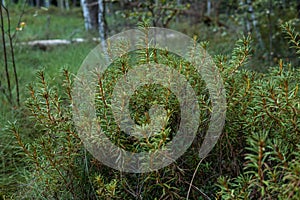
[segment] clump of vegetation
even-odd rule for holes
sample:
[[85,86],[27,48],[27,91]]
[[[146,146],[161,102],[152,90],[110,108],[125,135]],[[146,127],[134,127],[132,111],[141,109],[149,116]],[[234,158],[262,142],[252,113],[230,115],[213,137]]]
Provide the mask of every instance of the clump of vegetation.
[[[139,174],[125,173],[113,170],[100,163],[89,154],[84,148],[73,125],[71,112],[72,100],[71,90],[72,84],[72,75],[67,70],[63,70],[64,77],[61,83],[63,87],[49,86],[43,72],[37,74],[38,82],[29,88],[30,96],[27,101],[27,108],[25,112],[31,116],[26,120],[28,124],[32,124],[36,134],[33,142],[24,142],[22,138],[22,127],[13,122],[9,127],[23,153],[19,153],[27,166],[23,171],[24,180],[14,197],[19,198],[51,199],[55,198],[98,199],[185,199],[187,195],[192,199],[200,199],[216,198],[225,199],[273,199],[278,197],[282,199],[299,197],[299,143],[300,129],[299,124],[300,96],[298,90],[300,78],[298,69],[279,61],[278,66],[272,68],[266,74],[240,69],[250,59],[251,51],[251,37],[244,37],[237,42],[231,56],[215,56],[215,61],[224,79],[227,95],[227,111],[226,124],[222,135],[217,145],[207,158],[200,163],[197,152],[201,138],[198,138],[184,155],[169,166],[151,173]],[[103,115],[104,103],[109,104],[110,93],[118,77],[129,69],[131,62],[145,62],[151,60],[160,63],[168,62],[169,66],[176,67],[180,66],[184,75],[189,71],[189,81],[198,94],[200,107],[204,110],[200,127],[200,132],[205,133],[209,116],[210,101],[207,93],[203,93],[204,83],[196,73],[192,73],[192,66],[173,55],[157,52],[153,49],[142,49],[148,53],[137,52],[139,56],[133,54],[127,54],[113,63],[106,75],[109,79],[103,81],[103,85],[98,85],[106,90],[105,99],[99,91],[95,99],[99,106],[99,116]],[[140,123],[145,123],[147,119],[144,114],[150,107],[142,101],[146,98],[158,102],[167,106],[171,113],[168,132],[165,136],[168,142],[177,122],[176,113],[176,100],[160,87],[151,85],[143,87],[135,98],[135,102],[131,102],[132,116]],[[125,136],[119,137],[113,137],[120,130],[114,125],[108,126],[105,120],[107,134],[117,144],[132,151],[146,150],[150,143],[155,146],[161,142],[162,138],[158,137],[150,141],[137,141]],[[299,44],[289,25],[284,27],[293,44]],[[164,94],[158,99],[153,99],[156,93]],[[197,167],[196,177],[191,185],[191,180]],[[190,185],[192,190],[187,194]],[[207,43],[202,43],[205,48]]]
[[[212,105],[204,82],[195,71],[193,65],[173,54],[158,49],[142,49],[126,54],[114,61],[95,87],[95,101],[97,105],[97,114],[106,133],[113,143],[128,151],[139,152],[160,148],[172,140],[178,128],[180,108],[175,95],[160,85],[144,85],[134,94],[130,101],[131,118],[138,124],[147,124],[151,121],[158,122],[162,119],[149,118],[149,108],[153,105],[159,105],[168,110],[165,129],[149,139],[138,140],[122,132],[114,121],[110,107],[111,101],[111,93],[117,80],[136,64],[145,64],[149,62],[165,64],[181,72],[185,76],[196,92],[201,110],[200,124],[196,139],[184,155],[168,166],[157,171],[140,174],[125,173],[114,170],[102,164],[85,149],[72,120],[73,97],[71,91],[76,72],[85,56],[96,43],[92,42],[51,47],[45,49],[31,48],[21,43],[29,40],[60,38],[71,40],[77,37],[90,38],[99,34],[96,32],[85,32],[83,18],[80,7],[71,6],[71,11],[59,10],[54,7],[27,7],[27,4],[7,4],[10,12],[4,8],[1,10],[4,20],[0,25],[2,40],[0,51],[7,58],[0,61],[4,68],[0,81],[1,104],[0,133],[0,199],[211,199],[300,199],[300,165],[300,135],[299,54],[300,50],[298,5],[296,1],[229,1],[219,4],[220,1],[166,1],[162,0],[155,3],[132,1],[104,1],[106,6],[107,34],[111,35],[125,29],[136,26],[137,21],[149,19],[151,24],[175,29],[194,37],[212,55],[224,81],[227,99],[226,123],[219,141],[207,157],[201,161],[198,155],[198,151],[208,128]],[[32,81],[31,78],[37,70],[36,79]],[[25,84],[33,82],[26,89]],[[1,9],[7,1],[2,1]],[[21,88],[17,89],[18,80]],[[209,10],[209,2],[213,3]],[[66,68],[58,72],[62,67]]]
[[[300,132],[299,125],[299,112],[300,108],[299,99],[299,69],[286,65],[280,60],[279,67],[272,69],[266,74],[257,76],[255,73],[243,72],[239,80],[243,79],[244,83],[232,81],[233,84],[237,84],[241,86],[234,85],[233,88],[241,87],[243,83],[244,89],[240,90],[239,96],[234,95],[241,103],[237,102],[233,105],[239,107],[237,114],[239,119],[238,123],[230,122],[231,126],[236,125],[235,133],[242,132],[246,134],[234,138],[241,138],[238,140],[246,143],[238,144],[237,140],[236,144],[245,146],[247,148],[233,146],[235,151],[240,149],[237,153],[241,155],[239,160],[244,162],[243,166],[240,170],[236,177],[221,176],[218,181],[221,190],[218,194],[221,199],[297,199],[300,197],[299,188],[299,141]],[[297,48],[298,41],[295,39],[299,33],[295,33],[289,24],[284,24],[283,29],[288,36],[293,47]],[[231,128],[227,133],[234,133]],[[240,98],[245,99],[242,102]],[[230,111],[235,109],[227,109]]]

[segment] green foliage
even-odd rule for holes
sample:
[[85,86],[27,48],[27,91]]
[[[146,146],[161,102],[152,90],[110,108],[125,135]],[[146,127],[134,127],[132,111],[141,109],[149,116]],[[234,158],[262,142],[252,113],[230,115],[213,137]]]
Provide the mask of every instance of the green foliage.
[[[136,23],[143,20],[148,20],[151,22],[151,26],[158,27],[163,27],[165,28],[169,26],[170,22],[182,12],[190,7],[189,3],[178,4],[178,2],[174,0],[169,1],[163,0],[153,0],[149,1],[136,2],[132,3],[132,7],[133,6],[130,10],[126,10],[122,12],[116,12],[124,18],[128,20],[128,18],[131,22]],[[134,5],[137,4],[137,6]]]
[[283,31],[287,36],[286,36],[289,41],[289,42],[291,46],[291,48],[294,48],[295,49],[297,54],[300,55],[300,44],[299,37],[300,37],[298,32],[295,31],[295,28],[292,27],[291,23],[287,22],[285,23],[281,26]]
[[[17,35],[16,39],[23,42],[28,41],[46,39],[61,39],[59,38],[71,39],[75,37],[86,37],[90,35],[84,32],[84,22],[82,19],[81,9],[79,8],[68,11],[60,12],[58,8],[50,7],[49,9],[41,7],[41,8],[24,5],[20,8],[16,8],[16,5],[10,4],[9,8],[10,14],[12,16],[12,24],[11,28],[12,32],[17,31]],[[21,21],[25,23],[25,26],[21,29],[19,29]]]
[[[258,74],[245,71],[234,78],[241,81],[228,90],[235,93],[231,100],[239,100],[239,102],[234,103],[234,107],[240,107],[234,109],[229,101],[229,107],[228,111],[235,111],[238,115],[238,121],[229,122],[231,127],[225,129],[228,133],[241,132],[234,137],[239,141],[232,141],[230,145],[241,155],[239,160],[244,160],[244,166],[236,177],[220,177],[218,181],[221,190],[218,194],[221,199],[299,199],[299,182],[300,178],[299,169],[300,160],[299,153],[300,131],[299,126],[300,96],[298,91],[300,79],[299,74],[300,70],[292,68],[288,65],[284,65],[280,59],[279,67],[272,69],[266,74]],[[291,43],[297,46],[298,42],[292,35],[295,34],[290,34]],[[292,32],[291,26],[286,24],[285,29],[288,33]],[[237,142],[246,141],[246,148],[243,147]],[[234,91],[233,88],[240,88],[240,91]],[[231,83],[237,83],[232,80]],[[236,125],[234,129],[231,128]],[[230,120],[230,117],[226,119]]]
[[219,185],[221,189],[219,193],[221,199],[299,199],[300,195],[299,190],[299,145],[292,151],[280,140],[269,138],[268,133],[253,133],[253,136],[248,138],[247,145],[248,152],[245,157],[246,161],[244,169],[244,173],[235,178],[231,179],[223,177],[219,177]]
[[[36,83],[28,87],[29,95],[23,115],[23,120],[10,124],[5,131],[10,131],[14,137],[14,146],[9,147],[1,141],[1,147],[5,147],[1,154],[6,156],[8,151],[16,152],[16,159],[23,160],[25,168],[16,167],[24,177],[17,187],[14,182],[15,191],[14,198],[37,199],[185,199],[195,169],[199,161],[198,150],[208,125],[211,105],[208,93],[205,89],[205,84],[197,74],[193,66],[177,56],[161,50],[151,49],[142,49],[126,54],[113,62],[103,77],[99,76],[95,99],[99,118],[104,119],[101,125],[113,142],[127,150],[135,152],[158,148],[171,139],[178,125],[178,102],[171,92],[157,85],[147,85],[139,89],[130,103],[131,115],[136,123],[145,124],[149,123],[148,113],[151,105],[162,105],[169,111],[165,129],[149,140],[137,141],[121,132],[113,121],[110,107],[113,88],[118,78],[127,72],[134,63],[142,64],[150,62],[165,64],[177,70],[187,78],[197,94],[201,113],[199,132],[195,141],[186,153],[174,163],[169,166],[151,173],[133,174],[118,172],[103,165],[93,158],[84,148],[73,126],[71,111],[72,101],[71,89],[72,85],[72,75],[65,69],[63,75],[53,79],[45,77],[43,72],[38,73]],[[227,96],[227,111],[226,124],[218,144],[206,159],[201,164],[191,187],[190,199],[203,199],[207,197],[223,199],[299,199],[300,145],[300,123],[299,119],[300,105],[300,96],[298,91],[300,79],[300,70],[281,60],[265,74],[242,69],[246,63],[251,62],[252,48],[251,37],[247,36],[238,40],[230,56],[217,54],[214,58],[224,80]],[[299,40],[292,31],[289,35],[293,46],[298,46]],[[1,195],[11,194],[1,188]],[[2,170],[10,164],[4,163],[1,172],[10,173]],[[47,52],[55,57],[60,52]],[[209,43],[202,42],[203,47],[209,48]],[[39,51],[35,57],[46,56]],[[124,44],[120,44],[120,50],[124,50]],[[150,119],[156,121],[161,119]]]
[[19,192],[21,196],[30,199],[42,199],[61,198],[68,199],[73,198],[77,199],[83,197],[88,197],[91,189],[91,185],[86,177],[85,162],[86,157],[83,157],[84,153],[81,143],[72,126],[71,116],[69,103],[71,99],[71,83],[69,71],[64,71],[65,79],[63,83],[64,91],[64,95],[59,95],[57,88],[49,88],[43,72],[37,73],[38,83],[34,86],[29,86],[29,90],[31,95],[26,104],[29,111],[31,120],[34,122],[34,128],[39,131],[39,135],[36,135],[37,139],[32,143],[25,144],[22,139],[22,132],[15,123],[11,123],[9,129],[14,135],[20,147],[23,151],[26,159],[27,166],[24,173],[26,184]]

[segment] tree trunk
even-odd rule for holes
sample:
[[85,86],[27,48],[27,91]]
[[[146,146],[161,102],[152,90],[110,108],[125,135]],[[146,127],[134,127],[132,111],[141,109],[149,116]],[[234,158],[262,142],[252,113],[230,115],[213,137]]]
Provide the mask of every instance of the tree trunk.
[[70,0],[64,0],[65,2],[65,6],[66,10],[70,11],[68,10],[70,10],[69,1]]
[[99,21],[98,18],[99,9],[98,6],[99,2],[94,0],[87,0],[89,12],[90,13],[91,27],[92,29],[97,30]]
[[87,0],[81,0],[81,2],[80,0],[83,12],[84,20],[85,28],[87,31],[92,29],[91,17],[90,12],[88,8],[88,4]]
[[207,16],[210,16],[211,14],[211,0],[207,0]]
[[44,2],[44,6],[47,8],[51,7],[50,6],[50,0],[45,0]]
[[98,16],[98,26],[100,39],[102,48],[106,54],[106,41],[105,43],[106,35],[106,30],[105,13],[105,5],[103,0],[98,0],[98,9],[99,7]]
[[98,20],[99,32],[100,38],[101,40],[103,39],[104,41],[106,36],[105,31],[105,8],[103,0],[98,0],[98,9],[99,7],[98,16]]

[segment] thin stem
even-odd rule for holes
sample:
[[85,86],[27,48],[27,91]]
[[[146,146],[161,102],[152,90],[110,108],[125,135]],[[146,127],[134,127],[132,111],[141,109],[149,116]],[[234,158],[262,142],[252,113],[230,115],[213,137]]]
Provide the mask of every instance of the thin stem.
[[2,6],[5,11],[7,16],[8,28],[8,35],[10,47],[12,63],[13,67],[13,71],[15,80],[16,88],[16,97],[17,105],[20,106],[20,100],[19,85],[17,72],[16,67],[14,51],[14,47],[12,42],[13,38],[11,34],[11,25],[10,16],[8,10],[5,6]]
[[2,8],[4,8],[4,5],[2,4],[1,3],[0,12],[1,27],[2,37],[3,49],[4,63],[6,76],[8,89],[8,94],[9,92],[8,97],[9,97],[8,100],[10,103],[11,105],[12,103],[12,95],[10,79],[8,68],[7,52],[6,45],[5,35],[4,24]]
[[99,93],[100,93],[102,101],[104,104],[105,108],[108,108],[108,105],[107,105],[105,96],[104,91],[102,80],[101,78],[102,78],[100,74],[97,74],[98,78]]
[[186,199],[187,200],[189,199],[189,195],[190,195],[191,188],[193,185],[193,181],[198,170],[200,166],[200,165],[204,159],[205,157],[201,159],[198,164],[193,174],[191,182],[190,182],[188,191]]
[[205,199],[210,200],[212,199],[208,197],[204,192],[194,185],[190,185],[190,183],[186,182],[184,183],[186,183],[193,187],[194,189],[201,193],[201,194]]

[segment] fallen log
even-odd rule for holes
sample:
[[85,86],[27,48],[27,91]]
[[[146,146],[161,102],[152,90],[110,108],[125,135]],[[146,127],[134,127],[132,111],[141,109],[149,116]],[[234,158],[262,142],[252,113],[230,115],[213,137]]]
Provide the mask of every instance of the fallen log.
[[[91,41],[91,40],[80,38],[76,38],[71,40],[61,39],[57,39],[41,40],[37,40],[25,42],[22,42],[19,44],[23,45],[27,45],[32,47],[36,47],[42,50],[47,50],[48,47],[52,47],[60,45],[68,45],[74,43],[79,43]],[[92,38],[92,41],[99,42],[99,38]]]

